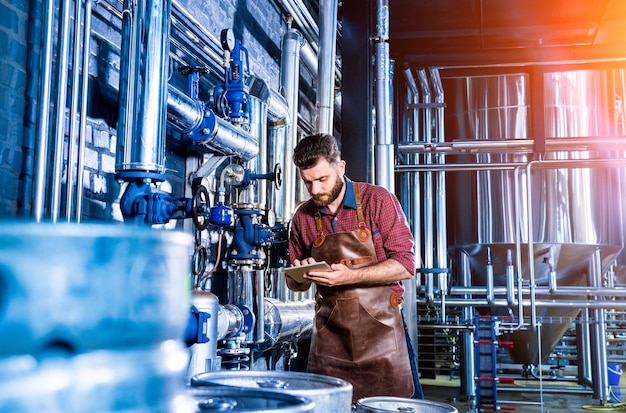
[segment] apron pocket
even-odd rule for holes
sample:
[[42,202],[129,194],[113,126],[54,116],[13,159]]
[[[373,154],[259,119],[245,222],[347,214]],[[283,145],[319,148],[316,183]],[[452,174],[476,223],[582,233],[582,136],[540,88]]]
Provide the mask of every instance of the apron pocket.
[[381,322],[371,315],[364,307],[360,305],[358,297],[338,298],[330,316],[324,326],[317,331],[317,336],[315,340],[315,354],[320,357],[328,357],[355,362],[367,360],[398,351],[398,347],[394,327]]

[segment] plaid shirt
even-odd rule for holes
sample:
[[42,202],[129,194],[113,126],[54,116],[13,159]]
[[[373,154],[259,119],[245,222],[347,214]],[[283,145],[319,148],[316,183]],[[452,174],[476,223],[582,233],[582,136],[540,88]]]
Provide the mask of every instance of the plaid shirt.
[[[378,262],[391,258],[402,264],[411,275],[415,273],[414,241],[406,220],[404,213],[396,197],[383,187],[362,183],[360,187],[361,201],[366,226],[372,233],[373,242]],[[322,227],[324,234],[347,232],[358,229],[358,219],[356,211],[356,201],[352,181],[346,177],[346,190],[343,205],[334,216],[328,212],[326,208],[320,208],[311,200],[303,202],[292,217],[289,250],[291,263],[296,259],[300,260],[311,256],[311,247],[317,236],[314,215],[319,209],[322,219]]]

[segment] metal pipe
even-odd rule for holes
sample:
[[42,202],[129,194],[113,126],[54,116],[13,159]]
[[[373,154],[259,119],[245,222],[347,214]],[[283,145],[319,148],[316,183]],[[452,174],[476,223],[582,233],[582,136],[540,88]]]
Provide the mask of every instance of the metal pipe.
[[[403,142],[398,144],[398,151],[401,153],[422,153],[426,152],[456,154],[468,154],[492,152],[497,153],[507,152],[524,153],[530,153],[534,152],[534,139],[479,140],[468,141],[460,139],[452,142]],[[610,137],[596,137],[590,138],[580,137],[558,138],[550,138],[546,139],[546,148],[548,152],[565,152],[588,151],[600,150],[604,151],[612,149],[619,150],[624,150],[626,145],[623,139],[618,137]]]
[[91,29],[93,0],[85,0],[85,21],[83,29],[82,67],[81,88],[80,124],[79,125],[79,143],[78,152],[76,194],[76,220],[79,224],[81,220],[82,210],[83,178],[84,158],[86,139],[87,110],[89,75],[89,54],[91,39]]
[[319,14],[319,49],[325,51],[318,54],[317,89],[316,109],[317,111],[317,132],[333,135],[334,130],[333,123],[333,108],[335,84],[335,75],[334,75],[336,52],[337,14],[337,0],[320,0],[319,5],[320,9]]
[[[606,333],[605,312],[603,308],[592,308],[592,318],[596,321],[590,325],[590,335],[591,369],[594,393],[594,397],[604,402],[608,400],[609,392],[607,365],[607,346]],[[599,287],[602,285],[602,262],[600,254],[600,249],[596,249],[592,255],[589,264],[589,270],[588,281],[590,286]],[[593,296],[589,296],[590,300],[597,300],[601,297]]]
[[[419,178],[417,173],[411,173],[401,175],[401,183],[402,187],[400,191],[402,197],[407,197],[403,205],[408,206],[408,218],[414,237],[414,244],[415,265],[417,269],[422,265],[421,249],[421,238],[419,235],[421,231],[421,191]],[[405,281],[406,290],[409,294],[409,299],[405,301],[406,305],[404,315],[411,340],[415,343],[418,343],[417,319],[417,308],[415,298],[417,287],[421,281],[420,273],[416,273],[411,279]],[[419,103],[419,94],[416,82],[411,70],[408,65],[402,70],[406,80],[408,91],[408,102]],[[410,139],[414,141],[419,140],[419,113],[417,109],[411,109],[410,112],[412,129]],[[419,160],[419,155],[415,154],[409,154],[410,162],[417,164]]]
[[[67,101],[68,73],[69,67],[68,63],[70,36],[69,24],[70,16],[70,0],[61,0],[60,9],[60,13],[59,44],[57,81],[55,109],[54,160],[53,166],[51,200],[51,205],[50,210],[52,223],[56,223],[60,212],[60,207],[63,161],[63,151],[65,139],[65,114]],[[69,179],[66,186],[70,186]],[[67,169],[71,168],[70,164]]]
[[[475,348],[474,343],[475,335],[473,330],[468,330],[463,332],[462,359],[461,368],[462,374],[461,391],[465,390],[464,394],[466,394],[469,400],[474,400],[476,396],[476,386],[475,379],[476,375],[475,354]],[[471,286],[471,266],[468,254],[461,251],[460,260],[460,272],[461,282],[463,286]],[[463,307],[463,315],[465,320],[474,320],[474,308],[470,306]],[[471,299],[471,295],[467,294],[463,299]]]
[[36,156],[34,189],[32,214],[36,222],[41,222],[44,210],[46,177],[47,161],[46,163],[47,154],[49,127],[51,86],[52,68],[52,55],[54,10],[52,1],[42,1],[43,12],[42,15],[43,19],[41,27],[42,39],[42,51],[39,72],[41,74],[39,86],[37,112],[36,137]]
[[[538,286],[534,289],[537,295],[546,295],[558,299],[563,296],[568,297],[575,295],[597,295],[615,297],[626,297],[626,288],[608,288],[598,287],[576,286],[560,286],[556,291],[552,292],[549,286]],[[478,294],[487,295],[487,287],[477,286],[452,286],[449,292],[450,295]],[[509,296],[508,286],[502,286],[498,287],[493,287],[492,293],[496,296]],[[530,288],[522,288],[521,292],[526,295],[530,294]],[[515,287],[514,291],[520,291],[519,287]]]
[[283,36],[282,47],[280,81],[284,96],[290,109],[289,116],[290,122],[287,126],[284,149],[284,167],[283,174],[284,196],[282,200],[283,204],[283,217],[285,221],[289,220],[295,208],[295,200],[293,196],[286,196],[286,194],[292,194],[296,193],[296,172],[295,167],[291,161],[297,139],[299,74],[299,61],[300,49],[303,43],[302,35],[295,29],[289,28]]
[[[544,308],[566,308],[609,309],[626,309],[626,302],[615,301],[611,300],[561,300],[537,299],[532,302],[528,299],[524,299],[521,304],[525,307],[537,306]],[[458,298],[448,298],[445,302],[449,305],[462,307],[469,306],[483,306],[508,307],[507,299],[495,299],[491,304],[485,299],[473,299],[469,300]],[[430,303],[425,299],[418,298],[417,302],[424,305],[437,306],[441,304],[441,300],[436,298]]]
[[514,268],[512,262],[512,252],[509,248],[507,251],[505,272],[506,276],[506,292],[507,302],[512,309],[515,305],[515,281]]
[[591,347],[589,309],[583,309],[581,312],[581,318],[582,322],[576,325],[577,354],[578,368],[577,366],[579,381],[579,383],[593,387],[592,372]]
[[66,176],[66,221],[70,223],[74,206],[74,202],[73,198],[74,194],[74,160],[76,156],[75,144],[78,145],[78,141],[80,137],[78,133],[78,127],[79,95],[80,88],[79,84],[80,80],[81,44],[81,33],[83,6],[83,1],[76,1],[74,9],[74,25],[75,27],[73,39],[73,43],[74,47],[72,57],[72,84],[69,108],[69,127],[67,169]]
[[169,41],[171,0],[125,0],[122,18],[122,40],[120,70],[120,101],[116,158],[116,171],[143,171],[161,173],[165,173],[165,129],[167,117],[166,103],[169,54]]
[[393,122],[392,99],[392,65],[390,61],[389,40],[389,7],[388,0],[377,0],[376,7],[377,16],[376,21],[375,52],[375,66],[376,84],[375,107],[376,125],[375,132],[376,136],[375,151],[375,176],[376,184],[386,187],[393,193],[395,192],[395,181],[391,173],[394,169],[395,154],[393,140]]
[[210,148],[226,155],[236,155],[247,161],[257,156],[259,151],[257,139],[249,133],[239,127],[219,118],[209,111],[204,112],[201,103],[189,97],[169,84],[167,102],[167,118],[173,128],[182,133],[187,133],[200,126],[206,117],[212,128],[207,128],[207,139],[200,143]]
[[258,143],[256,139],[238,126],[232,124],[227,121],[212,114],[214,125],[213,132],[206,141],[201,143],[212,149],[227,155],[235,155],[239,157],[244,161],[248,161],[256,157],[259,151]]
[[[440,270],[439,275],[439,285],[444,297],[447,293],[448,288],[447,257],[447,205],[446,182],[446,176],[444,170],[435,172],[436,190],[435,196],[436,214],[437,266]],[[438,69],[436,68],[429,68],[430,80],[435,97],[435,102],[436,106],[433,110],[435,120],[434,124],[435,128],[435,141],[440,142],[445,142],[444,121],[444,93]],[[445,164],[445,154],[437,154],[435,158],[435,162],[440,165]],[[445,306],[442,307],[442,317],[445,317]]]
[[171,85],[168,85],[167,92],[167,118],[171,126],[180,133],[188,133],[199,127],[204,118],[204,114],[202,106],[200,102],[195,100]]

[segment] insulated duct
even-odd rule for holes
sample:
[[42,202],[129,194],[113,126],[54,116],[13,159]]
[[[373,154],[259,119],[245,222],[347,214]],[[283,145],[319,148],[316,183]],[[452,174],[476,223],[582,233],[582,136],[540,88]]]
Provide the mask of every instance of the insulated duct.
[[142,171],[160,174],[165,173],[165,138],[167,86],[171,0],[125,0],[122,16],[122,35],[120,81],[120,102],[118,128],[118,145],[116,155],[116,171]]
[[376,54],[375,58],[376,64],[376,118],[375,171],[376,183],[395,193],[395,183],[393,175],[394,165],[393,125],[391,88],[392,76],[392,66],[390,61],[389,42],[389,6],[387,0],[377,0],[376,43]]
[[296,193],[296,171],[295,167],[291,161],[298,136],[298,101],[299,79],[300,49],[303,44],[303,39],[301,34],[293,28],[289,28],[283,36],[282,47],[280,82],[284,96],[289,108],[289,118],[291,121],[287,126],[287,132],[285,138],[284,157],[283,204],[282,208],[284,222],[289,221],[295,208],[295,201],[293,196],[287,196],[288,193],[292,195]]

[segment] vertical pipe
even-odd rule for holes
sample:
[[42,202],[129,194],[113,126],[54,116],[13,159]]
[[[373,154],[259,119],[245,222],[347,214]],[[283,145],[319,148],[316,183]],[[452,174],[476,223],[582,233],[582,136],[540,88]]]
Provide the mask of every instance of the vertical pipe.
[[118,129],[118,145],[116,155],[116,171],[143,171],[161,173],[165,172],[165,139],[167,84],[169,61],[169,37],[171,0],[125,0],[123,13],[120,79],[120,101]]
[[[447,269],[447,227],[446,180],[446,176],[444,171],[437,171],[435,175],[436,183],[435,194],[436,216],[436,228],[437,246],[436,250],[437,258],[437,266],[439,270],[439,285],[441,290],[442,300],[442,319],[445,323],[445,298],[448,292],[448,272],[443,270]],[[439,72],[437,68],[430,68],[430,79],[434,90],[436,107],[433,109],[435,121],[434,123],[435,131],[435,141],[442,144],[445,140],[444,127],[444,94]],[[436,155],[436,164],[445,164],[444,155],[440,153]]]
[[392,121],[391,76],[392,72],[389,49],[389,9],[388,0],[377,0],[376,45],[376,54],[375,58],[376,64],[376,94],[375,98],[376,110],[376,119],[375,170],[375,183],[385,187],[395,193],[395,182],[391,173],[394,169],[394,155],[392,129]]
[[[474,359],[475,360],[474,334],[473,330],[465,329],[462,334],[463,343],[462,341],[461,380],[461,394],[466,394],[469,400],[474,400],[476,396],[476,390],[474,378],[476,375]],[[471,287],[471,266],[469,256],[464,252],[460,252],[460,276],[463,287]],[[463,306],[463,318],[466,320],[474,320],[474,311],[472,306]],[[471,299],[471,295],[464,295],[467,300]]]
[[81,33],[83,6],[83,2],[79,0],[75,1],[74,16],[74,27],[72,63],[72,85],[70,101],[68,150],[66,189],[66,212],[65,217],[67,222],[71,221],[72,212],[74,208],[73,198],[74,194],[74,164],[76,155],[75,144],[77,144],[79,137],[77,127],[79,104],[79,95],[80,69]]
[[[292,161],[293,152],[297,139],[298,113],[299,68],[299,61],[300,49],[303,43],[303,39],[301,34],[297,30],[289,28],[283,36],[281,63],[280,83],[289,108],[289,118],[291,121],[287,126],[284,149],[284,180],[283,182],[285,194],[292,194],[296,193],[296,171]],[[283,196],[283,213],[285,221],[289,221],[295,209],[295,200],[288,196]]]
[[[55,106],[55,127],[54,156],[51,199],[51,219],[53,223],[57,222],[60,210],[61,188],[61,178],[63,166],[63,152],[65,136],[65,115],[67,99],[67,88],[68,72],[69,38],[70,0],[61,0],[60,11],[60,24],[59,53],[57,61],[58,68],[57,79],[57,94]],[[67,181],[69,187],[71,182]]]
[[[433,276],[432,270],[434,267],[434,237],[433,186],[433,173],[428,171],[423,174],[424,183],[423,198],[423,208],[424,216],[423,220],[424,238],[424,266],[428,272],[425,275],[431,280]],[[432,114],[432,109],[428,107],[431,103],[431,92],[425,69],[419,69],[417,72],[420,88],[422,92],[422,103],[424,106],[422,123],[423,127],[424,141],[428,143],[432,142],[432,130],[431,126]],[[426,164],[432,164],[432,154],[426,154],[424,160]]]
[[319,43],[319,49],[325,52],[318,54],[318,64],[317,73],[318,81],[316,107],[317,111],[317,132],[330,134],[332,135],[334,131],[333,122],[333,106],[334,100],[336,44],[337,12],[337,0],[320,0],[319,25],[320,36]]
[[33,199],[33,216],[36,222],[41,222],[44,213],[45,191],[47,162],[46,161],[47,155],[49,124],[52,68],[52,39],[54,15],[53,1],[42,1],[43,12],[42,15],[43,19],[42,26],[42,41],[41,41],[43,52],[41,56],[39,73],[41,74],[38,97],[36,135],[36,154],[35,181]]
[[91,28],[93,0],[85,0],[85,21],[83,29],[82,68],[81,93],[79,136],[79,141],[77,165],[76,202],[76,220],[80,224],[82,213],[83,174],[85,146],[87,115],[88,85],[89,79],[89,66],[91,35]]
[[[257,170],[259,174],[266,174],[268,171],[268,153],[267,130],[267,105],[260,99],[254,96],[249,96],[248,102],[250,110],[250,133],[259,144],[259,151],[257,165]],[[266,210],[268,203],[268,181],[264,179],[257,180],[258,189],[257,193],[259,206],[259,209]]]
[[[591,309],[592,322],[590,325],[592,378],[593,382],[594,398],[600,399],[604,403],[608,398],[609,392],[607,364],[605,309]],[[602,263],[600,253],[600,249],[596,249],[590,258],[589,265],[589,286],[598,288],[602,286]],[[597,297],[588,297],[592,300],[597,299]]]
[[[410,198],[404,205],[411,205],[408,214],[408,219],[411,224],[412,232],[415,242],[414,249],[416,269],[421,267],[421,234],[420,197],[419,176],[417,172],[413,172],[408,174],[403,175],[401,194]],[[418,344],[417,317],[417,305],[416,300],[419,272],[411,279],[404,282],[409,295],[405,309],[405,317],[409,334],[412,342]],[[409,98],[407,103],[415,105],[419,102],[419,93],[415,79],[409,66],[407,66],[403,71],[409,91]],[[406,137],[411,141],[419,141],[419,109],[414,105],[409,111],[411,118],[410,125],[412,125],[411,135]],[[418,164],[418,154],[407,154],[411,163]]]
[[576,325],[577,348],[578,376],[578,383],[592,387],[593,383],[591,369],[592,371],[590,328],[590,320],[589,309],[585,308],[581,310],[581,323]]

